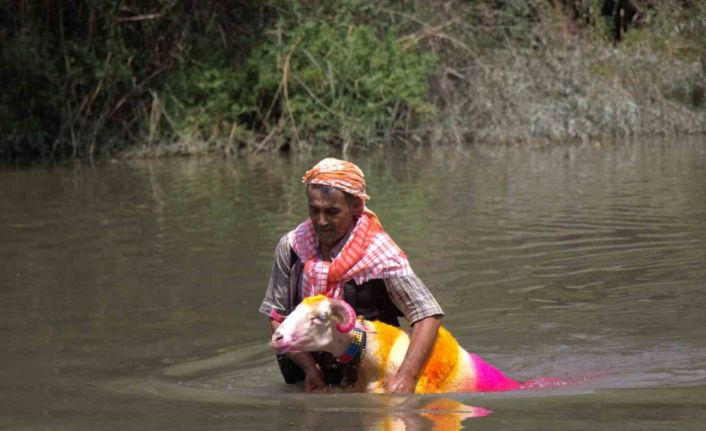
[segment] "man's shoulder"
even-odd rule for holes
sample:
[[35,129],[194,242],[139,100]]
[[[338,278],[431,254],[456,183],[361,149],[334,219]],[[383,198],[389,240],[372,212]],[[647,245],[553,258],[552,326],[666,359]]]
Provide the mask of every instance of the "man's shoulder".
[[288,231],[282,235],[278,241],[276,248],[278,249],[283,248],[289,248],[291,247],[290,240],[290,236],[292,232],[293,231]]
[[288,232],[281,236],[276,246],[275,251],[275,259],[282,265],[286,266],[290,266],[291,246],[289,238],[290,233]]

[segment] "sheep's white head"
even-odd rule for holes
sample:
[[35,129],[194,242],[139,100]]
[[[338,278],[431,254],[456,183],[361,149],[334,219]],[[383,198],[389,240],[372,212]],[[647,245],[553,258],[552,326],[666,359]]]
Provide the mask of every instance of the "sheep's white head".
[[334,299],[321,295],[317,295],[305,299],[284,319],[276,331],[272,334],[271,346],[280,353],[291,351],[331,351],[337,332],[344,333],[350,332],[355,325],[356,315],[351,306],[342,300]]

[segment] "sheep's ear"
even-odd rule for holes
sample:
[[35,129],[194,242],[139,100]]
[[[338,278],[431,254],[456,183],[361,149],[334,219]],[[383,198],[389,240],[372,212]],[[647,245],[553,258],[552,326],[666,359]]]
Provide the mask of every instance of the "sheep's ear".
[[336,329],[340,332],[345,333],[349,332],[354,328],[356,320],[356,314],[353,308],[349,304],[344,301],[335,299],[331,299],[331,308],[333,315],[337,317],[340,321],[340,322],[336,324]]

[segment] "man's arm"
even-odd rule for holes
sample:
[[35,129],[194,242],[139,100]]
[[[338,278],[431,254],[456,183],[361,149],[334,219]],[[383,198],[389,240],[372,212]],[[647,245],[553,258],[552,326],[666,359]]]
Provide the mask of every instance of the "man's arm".
[[[322,371],[320,370],[313,357],[310,352],[298,352],[294,353],[286,353],[285,355],[291,359],[295,363],[304,371],[305,375],[304,387],[307,392],[312,392],[326,389],[326,385]],[[274,333],[280,325],[280,322],[270,319],[270,323]]]
[[385,392],[390,393],[404,394],[413,393],[418,379],[430,354],[437,336],[439,328],[441,324],[441,315],[435,315],[420,320],[414,323],[412,330],[412,335],[409,346],[404,359],[396,375],[391,379],[386,380],[384,383]]
[[410,393],[414,391],[416,384],[435,342],[441,322],[443,311],[429,290],[420,278],[414,274],[410,276],[385,279],[386,288],[391,299],[412,325],[412,334],[409,347],[402,364],[396,376],[383,383],[386,392],[399,393]]
[[269,317],[273,309],[282,314],[287,314],[290,310],[290,295],[289,291],[291,270],[290,255],[290,249],[288,243],[287,235],[281,236],[281,238],[275,250],[272,269],[263,300],[260,305],[259,312]]
[[[289,291],[291,271],[291,253],[286,233],[280,240],[275,251],[274,261],[272,270],[265,296],[260,306],[259,311],[263,314],[269,317],[273,310],[285,314],[289,311]],[[305,390],[312,391],[325,388],[326,386],[324,382],[323,375],[316,364],[312,355],[308,353],[294,353],[286,355],[305,372]],[[279,327],[280,323],[271,319],[269,321],[273,332]]]

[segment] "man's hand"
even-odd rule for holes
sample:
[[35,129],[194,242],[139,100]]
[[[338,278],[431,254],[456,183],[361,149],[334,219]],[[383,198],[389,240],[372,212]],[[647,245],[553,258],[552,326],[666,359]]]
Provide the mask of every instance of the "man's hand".
[[390,379],[386,379],[383,383],[383,387],[386,393],[403,394],[408,394],[413,393],[416,387],[417,380],[427,360],[432,349],[437,336],[441,321],[441,316],[430,316],[414,323],[412,329],[412,334],[408,349],[404,359],[396,375]]
[[[323,373],[319,368],[311,354],[304,352],[298,352],[294,353],[287,353],[286,355],[305,372],[304,388],[306,392],[320,392],[327,389]],[[277,330],[281,323],[270,318],[270,322],[273,332]]]
[[315,365],[305,369],[305,374],[304,387],[306,392],[318,392],[325,391],[327,388],[322,371],[318,368],[319,367]]
[[410,376],[398,374],[397,374],[391,378],[387,379],[383,382],[383,386],[385,393],[394,394],[409,394],[413,393],[416,385],[416,379]]

